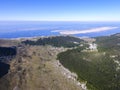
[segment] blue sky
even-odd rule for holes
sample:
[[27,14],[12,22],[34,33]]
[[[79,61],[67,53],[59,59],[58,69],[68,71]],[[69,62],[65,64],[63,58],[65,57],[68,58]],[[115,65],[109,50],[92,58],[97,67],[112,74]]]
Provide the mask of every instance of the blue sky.
[[48,21],[120,21],[120,0],[0,0],[0,21],[5,21],[3,20],[12,21]]

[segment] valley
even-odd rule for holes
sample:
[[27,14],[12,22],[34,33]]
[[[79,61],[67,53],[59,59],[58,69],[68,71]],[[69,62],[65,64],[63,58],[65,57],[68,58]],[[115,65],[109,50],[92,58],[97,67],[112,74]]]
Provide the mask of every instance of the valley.
[[[120,75],[119,70],[120,72],[119,48],[120,50],[119,43],[119,34],[114,34],[114,35],[102,37],[90,38],[80,38],[69,36],[62,36],[39,38],[24,39],[8,40],[9,42],[2,41],[1,48],[4,49],[9,48],[14,46],[17,50],[15,55],[12,58],[8,57],[9,55],[5,56],[6,54],[3,56],[8,58],[6,62],[4,57],[2,61],[0,62],[7,64],[9,67],[6,73],[0,79],[0,90],[57,90],[109,90],[119,90],[120,80]],[[10,53],[10,56],[12,56],[13,53]],[[1,56],[4,52],[2,51]],[[5,68],[2,70],[6,70]],[[1,72],[4,72],[1,70],[0,68]],[[0,67],[3,68],[1,65]]]

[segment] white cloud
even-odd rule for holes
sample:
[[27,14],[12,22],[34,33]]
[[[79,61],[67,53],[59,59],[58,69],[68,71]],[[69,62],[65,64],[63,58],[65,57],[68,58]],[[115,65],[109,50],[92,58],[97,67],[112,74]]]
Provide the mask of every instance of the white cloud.
[[[99,32],[111,30],[119,28],[117,27],[97,27],[99,28],[95,28],[84,30],[63,30],[65,31],[61,30],[62,31],[58,30],[58,32],[61,34],[69,35],[72,34],[83,34],[88,33]],[[57,31],[57,30],[56,29],[56,31]]]

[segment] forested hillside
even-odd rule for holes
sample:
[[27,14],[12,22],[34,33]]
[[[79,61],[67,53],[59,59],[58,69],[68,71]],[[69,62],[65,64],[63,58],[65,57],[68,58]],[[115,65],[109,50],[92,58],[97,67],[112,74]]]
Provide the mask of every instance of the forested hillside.
[[96,43],[98,44],[99,50],[101,47],[102,51],[104,48],[106,51],[106,49],[110,50],[115,49],[117,50],[118,48],[120,51],[120,34],[113,34],[115,35],[101,37],[96,37]]
[[87,85],[88,89],[93,90],[119,90],[120,88],[120,50],[119,52],[120,48],[119,44],[120,42],[119,38],[120,36],[117,34],[115,35],[103,37],[98,37],[97,36],[96,41],[98,48],[97,46],[98,51],[91,51],[84,48],[78,48],[66,51],[59,54],[58,55],[58,60],[67,68],[73,72],[77,73],[78,77],[78,81],[79,80],[83,82],[87,82]]
[[41,38],[36,41],[27,40],[22,42],[23,43],[31,45],[50,45],[58,47],[64,46],[62,47],[73,47],[81,45],[80,44],[80,42],[84,41],[80,39],[75,37],[67,36],[57,36],[55,37]]

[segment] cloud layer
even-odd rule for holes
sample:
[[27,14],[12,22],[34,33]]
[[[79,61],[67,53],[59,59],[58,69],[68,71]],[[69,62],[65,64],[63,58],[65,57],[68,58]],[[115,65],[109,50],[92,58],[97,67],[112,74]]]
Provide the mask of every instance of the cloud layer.
[[100,28],[95,28],[83,30],[66,30],[62,31],[64,30],[59,31],[61,30],[57,31],[61,34],[67,35],[76,34],[83,34],[88,33],[99,32],[111,30],[119,28],[117,27],[98,27]]

